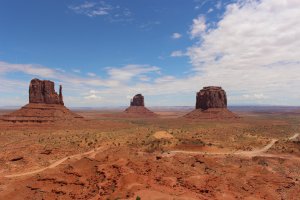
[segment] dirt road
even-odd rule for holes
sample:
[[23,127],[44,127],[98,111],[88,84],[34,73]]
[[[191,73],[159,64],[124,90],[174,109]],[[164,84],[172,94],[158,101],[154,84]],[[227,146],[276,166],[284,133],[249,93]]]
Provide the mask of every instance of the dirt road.
[[46,167],[36,170],[22,173],[18,174],[7,175],[3,177],[8,178],[19,177],[28,175],[32,175],[38,173],[39,173],[48,169],[54,168],[65,162],[66,160],[73,159],[80,159],[84,157],[84,156],[95,157],[96,154],[104,150],[104,147],[98,147],[98,148],[91,150],[87,152],[77,154],[65,157],[57,161]]

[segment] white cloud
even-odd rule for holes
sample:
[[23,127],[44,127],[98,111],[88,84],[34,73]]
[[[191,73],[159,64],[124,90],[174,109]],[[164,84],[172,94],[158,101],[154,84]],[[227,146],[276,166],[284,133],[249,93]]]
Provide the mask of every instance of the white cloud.
[[90,90],[88,95],[87,95],[83,98],[87,100],[93,100],[91,101],[95,100],[98,101],[103,99],[101,97],[97,95],[97,91],[93,90]]
[[130,64],[132,65],[127,65],[121,68],[107,68],[107,73],[110,75],[110,79],[114,80],[123,81],[128,81],[137,76],[152,72],[159,73],[160,69],[159,68],[155,66],[141,65],[136,65]]
[[94,73],[90,72],[86,74],[91,77],[95,77],[97,75]]
[[64,69],[60,68],[55,68],[55,70],[59,71],[64,73],[66,71]]
[[215,9],[211,8],[206,12],[209,13],[213,12],[213,10]]
[[192,38],[200,37],[201,35],[205,33],[206,29],[206,23],[205,18],[206,17],[202,16],[197,17],[199,18],[193,19],[193,24],[190,29],[190,33]]
[[173,33],[172,36],[173,39],[178,39],[182,37],[183,36],[179,33]]
[[[195,42],[186,52],[179,51],[172,56],[188,55],[192,66],[192,73],[184,74],[179,77],[162,74],[160,68],[152,65],[126,65],[122,67],[111,67],[106,69],[105,79],[92,76],[84,78],[75,73],[70,74],[42,66],[37,65],[15,64],[0,62],[0,77],[2,85],[0,89],[3,93],[9,93],[9,97],[1,98],[0,103],[9,101],[10,97],[24,97],[22,101],[27,100],[28,81],[15,81],[6,74],[17,72],[49,79],[54,79],[63,84],[66,105],[77,105],[82,106],[87,105],[126,105],[130,102],[126,97],[132,98],[134,94],[141,93],[146,97],[147,105],[194,105],[196,91],[207,85],[220,85],[226,90],[230,104],[252,104],[299,105],[300,94],[299,90],[300,84],[300,1],[296,0],[263,0],[259,1],[239,0],[239,2],[228,5],[224,14],[215,27],[208,30],[209,25],[203,17],[198,17],[190,22],[193,23],[190,33]],[[163,102],[162,99],[169,99],[172,97],[169,102]],[[148,100],[147,96],[152,96],[152,102]]]
[[259,94],[246,94],[242,95],[242,97],[249,100],[250,99],[251,100],[255,100],[268,99],[268,97],[261,93]]
[[[222,7],[222,1],[221,0],[219,1],[218,2],[215,6],[216,8],[220,10]],[[253,1],[253,0],[249,0],[251,1]],[[246,0],[248,1],[250,1],[248,0]]]
[[20,72],[31,75],[40,76],[47,78],[54,78],[56,73],[55,70],[44,67],[39,65],[29,64],[12,64],[0,61],[0,74],[4,74],[10,72]]
[[162,23],[159,21],[149,21],[144,23],[143,23],[140,25],[139,26],[140,29],[146,31],[152,30],[154,27],[159,25]]
[[84,15],[92,18],[95,17],[104,17],[111,22],[121,22],[130,21],[133,19],[131,18],[132,14],[131,11],[127,8],[122,8],[121,6],[110,4],[104,1],[99,1],[89,0],[91,1],[86,1],[80,4],[73,5],[69,6],[69,9],[73,11],[74,13]]
[[[294,94],[298,89],[300,85],[300,43],[300,1],[293,0],[280,0],[276,1],[268,0],[255,1],[251,0],[241,0],[237,3],[231,4],[227,6],[226,11],[223,17],[217,24],[216,28],[205,31],[205,20],[200,18],[194,19],[191,33],[191,37],[200,40],[187,50],[191,62],[195,70],[202,78],[203,82],[207,85],[214,84],[221,85],[226,88],[232,93],[263,94],[269,98],[258,95],[254,95],[252,99],[259,99],[268,102],[272,99],[271,103],[286,104],[290,102],[295,102]],[[282,96],[282,91],[288,96]]]
[[173,57],[181,57],[187,55],[185,53],[179,50],[177,51],[173,51],[170,56]]
[[144,75],[140,75],[139,78],[140,82],[141,81],[147,82],[151,80],[152,79],[148,76]]
[[81,70],[77,69],[73,69],[72,71],[76,73],[81,73]]
[[74,11],[74,12],[78,14],[82,14],[91,17],[100,16],[104,15],[108,15],[111,10],[113,9],[111,5],[109,5],[104,2],[97,3],[95,2],[84,2],[84,3],[74,6],[69,6],[70,9]]

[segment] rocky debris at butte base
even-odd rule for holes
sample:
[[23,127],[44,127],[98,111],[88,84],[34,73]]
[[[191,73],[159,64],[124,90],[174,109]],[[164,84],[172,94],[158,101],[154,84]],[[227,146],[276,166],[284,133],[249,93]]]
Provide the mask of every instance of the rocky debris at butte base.
[[194,119],[208,119],[227,118],[237,118],[237,115],[236,115],[227,109],[227,98],[226,93],[221,87],[213,86],[209,86],[207,87],[203,87],[196,95],[196,109],[184,116],[184,117]]
[[82,117],[72,112],[64,106],[62,91],[62,87],[60,85],[59,94],[56,93],[54,88],[55,88],[54,82],[46,80],[33,79],[30,83],[29,90],[29,103],[20,109],[11,113],[0,118],[1,121],[13,123],[46,123],[59,122],[66,123],[67,121],[71,122],[73,120],[83,119]]
[[131,99],[130,103],[130,107],[129,107],[124,111],[127,115],[128,117],[132,116],[133,117],[155,117],[158,115],[156,114],[145,107],[144,100],[144,96],[141,95],[143,94],[137,94]]

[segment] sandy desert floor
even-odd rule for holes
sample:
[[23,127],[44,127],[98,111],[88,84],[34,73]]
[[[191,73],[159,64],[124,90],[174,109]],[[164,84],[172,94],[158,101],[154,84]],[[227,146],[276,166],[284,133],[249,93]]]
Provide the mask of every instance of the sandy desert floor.
[[[161,116],[157,118],[128,118],[120,117],[116,111],[108,112],[91,111],[77,111],[77,113],[85,117],[86,121],[70,124],[9,124],[0,122],[0,199],[132,199],[152,200],[171,199],[181,200],[204,199],[300,199],[300,114],[272,113],[260,113],[240,112],[240,119],[220,120],[188,120],[180,117],[186,112],[174,111],[156,111]],[[1,115],[7,111],[1,111]]]

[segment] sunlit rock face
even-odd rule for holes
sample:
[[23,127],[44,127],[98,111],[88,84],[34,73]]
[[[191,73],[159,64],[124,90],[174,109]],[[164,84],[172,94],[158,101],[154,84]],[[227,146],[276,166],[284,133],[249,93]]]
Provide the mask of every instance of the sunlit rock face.
[[29,103],[36,103],[51,104],[55,104],[64,105],[62,91],[62,86],[60,86],[59,93],[59,94],[56,93],[54,87],[55,87],[54,82],[48,80],[44,80],[34,79],[32,80],[31,80],[29,88]]

